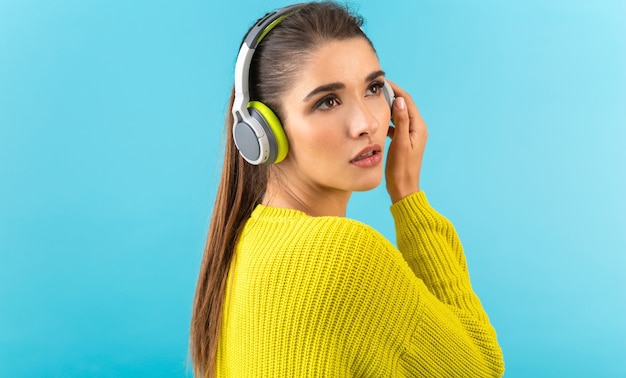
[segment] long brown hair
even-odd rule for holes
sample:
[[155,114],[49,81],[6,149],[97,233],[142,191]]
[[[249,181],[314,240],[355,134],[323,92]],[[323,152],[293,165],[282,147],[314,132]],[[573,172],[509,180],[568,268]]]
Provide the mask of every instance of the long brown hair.
[[[233,118],[229,111],[225,124],[226,143],[222,172],[197,284],[192,314],[190,337],[190,353],[195,375],[199,377],[209,377],[215,375],[218,342],[222,315],[222,308],[229,268],[236,249],[237,242],[246,221],[263,196],[272,166],[253,166],[244,161],[237,151],[230,130],[233,123]],[[364,38],[371,43],[361,29],[362,19],[350,12],[347,8],[332,2],[303,3],[299,11],[286,18],[268,34],[258,46],[251,62],[250,75],[250,98],[266,104],[284,121],[281,97],[290,83],[296,80],[299,69],[318,46],[329,41],[353,38]],[[234,94],[231,94],[229,110],[233,105]]]

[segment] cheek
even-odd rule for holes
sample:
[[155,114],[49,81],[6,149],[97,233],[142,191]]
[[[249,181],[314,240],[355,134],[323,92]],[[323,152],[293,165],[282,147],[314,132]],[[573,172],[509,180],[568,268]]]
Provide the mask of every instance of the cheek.
[[299,122],[296,127],[295,123],[285,129],[290,148],[299,156],[305,153],[310,154],[314,152],[317,158],[324,156],[320,154],[336,151],[338,144],[341,144],[341,137],[339,127],[331,127],[327,121],[325,122]]
[[380,126],[379,133],[384,133],[386,136],[391,122],[391,110],[387,105],[385,102],[385,107],[380,111],[378,119],[378,123]]
[[330,130],[324,131],[320,130],[313,133],[308,133],[300,142],[304,149],[300,156],[304,158],[303,153],[307,154],[306,158],[315,160],[315,161],[320,162],[324,160],[331,159],[339,153],[342,144],[341,138]]

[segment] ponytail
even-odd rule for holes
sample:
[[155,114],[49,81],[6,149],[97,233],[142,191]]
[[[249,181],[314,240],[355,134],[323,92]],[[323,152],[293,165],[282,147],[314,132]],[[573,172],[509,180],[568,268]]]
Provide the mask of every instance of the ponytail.
[[[260,201],[265,190],[267,179],[267,166],[252,166],[245,162],[236,149],[230,129],[233,123],[233,117],[229,114],[226,118],[226,144],[222,172],[209,229],[198,279],[193,307],[190,334],[190,353],[196,377],[210,377],[214,375],[223,304],[228,272],[235,251],[236,243],[246,221],[250,216],[254,208]],[[229,109],[233,107],[234,91],[231,95]]]

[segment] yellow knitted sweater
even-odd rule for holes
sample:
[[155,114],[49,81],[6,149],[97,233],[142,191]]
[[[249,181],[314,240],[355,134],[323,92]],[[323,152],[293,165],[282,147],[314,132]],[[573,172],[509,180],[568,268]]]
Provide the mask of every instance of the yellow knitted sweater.
[[225,377],[487,377],[503,375],[503,357],[492,326],[471,286],[462,247],[452,224],[430,207],[423,191],[407,197],[391,206],[399,250],[374,229],[357,221],[339,217],[312,217],[298,211],[258,205],[244,228],[230,269],[224,306],[217,364],[218,376]]

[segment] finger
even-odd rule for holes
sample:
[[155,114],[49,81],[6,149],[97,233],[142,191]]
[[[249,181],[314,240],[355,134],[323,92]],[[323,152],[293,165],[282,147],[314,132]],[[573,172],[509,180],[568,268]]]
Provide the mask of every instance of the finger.
[[396,97],[402,97],[405,101],[409,119],[409,132],[425,132],[426,126],[417,107],[410,94],[397,85],[389,79],[384,79],[391,85]]
[[394,141],[397,143],[403,143],[409,140],[410,122],[406,104],[404,97],[396,97],[393,107],[394,107],[392,114],[392,121],[395,126],[394,135]]

